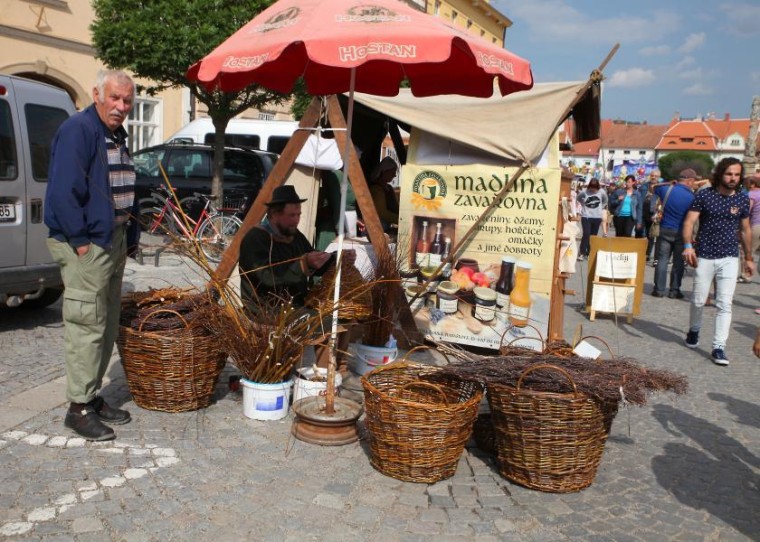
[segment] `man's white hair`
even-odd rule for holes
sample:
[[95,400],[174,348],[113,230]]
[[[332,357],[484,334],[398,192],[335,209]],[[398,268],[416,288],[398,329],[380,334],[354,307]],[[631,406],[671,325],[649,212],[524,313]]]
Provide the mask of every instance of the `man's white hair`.
[[105,83],[110,80],[120,85],[131,85],[132,89],[132,96],[134,99],[135,93],[135,84],[131,77],[125,72],[121,70],[112,70],[100,69],[96,77],[96,81],[95,85],[98,91],[98,99],[101,104],[104,103],[105,97]]

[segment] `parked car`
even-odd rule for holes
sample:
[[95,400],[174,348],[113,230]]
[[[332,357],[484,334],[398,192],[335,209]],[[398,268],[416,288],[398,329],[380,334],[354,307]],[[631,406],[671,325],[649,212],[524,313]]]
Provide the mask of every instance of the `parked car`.
[[[164,177],[159,167],[160,163],[180,202],[193,200],[193,193],[211,194],[214,147],[206,144],[180,143],[171,143],[158,145],[135,152],[133,156],[136,170],[136,196],[140,202],[141,209],[154,207],[157,203],[151,196],[152,191],[165,184]],[[225,147],[223,187],[224,203],[216,207],[229,208],[238,208],[246,201],[252,203],[279,156],[274,153],[240,147]],[[188,209],[184,203],[183,207],[192,217],[198,205],[192,205]]]
[[[300,124],[294,121],[283,121],[252,119],[236,119],[229,120],[225,133],[225,144],[229,146],[242,146],[248,148],[264,150],[280,154]],[[215,130],[211,118],[203,117],[192,121],[171,136],[166,142],[173,143],[198,143],[213,144],[215,140]]]
[[43,221],[45,192],[47,185],[51,142],[60,124],[77,111],[68,94],[60,88],[19,77],[0,74],[0,303],[13,307],[33,309],[44,307],[53,303],[61,296],[63,285],[58,264],[54,262],[46,244],[48,230]]

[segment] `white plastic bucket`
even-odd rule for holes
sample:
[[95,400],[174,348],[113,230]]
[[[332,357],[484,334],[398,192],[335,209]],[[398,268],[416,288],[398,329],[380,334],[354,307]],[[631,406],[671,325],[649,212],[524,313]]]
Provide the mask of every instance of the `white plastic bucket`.
[[360,343],[355,343],[355,359],[354,370],[358,375],[363,375],[373,370],[377,367],[394,361],[398,355],[398,349],[395,347],[390,348],[365,345]]
[[292,380],[272,384],[258,383],[245,379],[240,379],[243,387],[243,412],[246,417],[258,420],[276,420],[284,418],[288,413],[291,391],[293,384]]
[[[309,380],[315,375],[313,368],[306,368],[298,371],[301,376],[295,376],[294,381],[293,402],[297,401],[303,398],[315,396],[319,395],[327,389],[327,384],[326,380],[320,381]],[[335,374],[335,387],[337,392],[342,382],[342,375],[336,371]],[[326,378],[327,373],[327,369],[317,368],[319,376]]]

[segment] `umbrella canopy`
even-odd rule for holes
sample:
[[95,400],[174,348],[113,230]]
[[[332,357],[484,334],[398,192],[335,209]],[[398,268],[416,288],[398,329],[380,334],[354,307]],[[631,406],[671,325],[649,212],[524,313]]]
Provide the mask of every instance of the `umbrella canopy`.
[[531,88],[533,80],[529,62],[483,39],[470,34],[437,18],[416,10],[397,0],[280,0],[262,12],[213,51],[189,69],[187,75],[190,80],[196,80],[209,87],[231,92],[255,83],[280,92],[290,92],[299,77],[303,77],[311,95],[335,94],[349,90],[351,73],[355,69],[355,90],[382,96],[396,96],[402,80],[407,79],[415,96],[454,94],[481,97],[492,96],[496,79],[502,95]]

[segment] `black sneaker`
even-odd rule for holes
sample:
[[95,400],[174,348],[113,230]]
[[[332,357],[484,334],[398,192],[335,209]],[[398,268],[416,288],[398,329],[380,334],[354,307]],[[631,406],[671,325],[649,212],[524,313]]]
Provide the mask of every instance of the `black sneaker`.
[[696,348],[699,344],[699,331],[689,331],[685,339],[685,343],[687,347],[692,348]]
[[672,296],[679,300],[685,298],[685,296],[679,289],[672,293],[675,294]]
[[712,361],[717,365],[722,366],[729,366],[729,361],[725,354],[723,349],[713,349],[711,356]]
[[114,430],[103,424],[100,420],[92,406],[84,405],[73,410],[69,409],[64,420],[64,425],[69,428],[82,437],[90,441],[102,441],[114,439],[115,435]]
[[651,294],[653,297],[660,298],[664,297],[664,295],[658,291],[656,290],[652,290]]
[[100,420],[107,423],[115,425],[120,425],[125,424],[131,421],[131,416],[129,412],[125,410],[115,408],[108,405],[103,398],[98,396],[92,401],[89,404],[94,410]]

